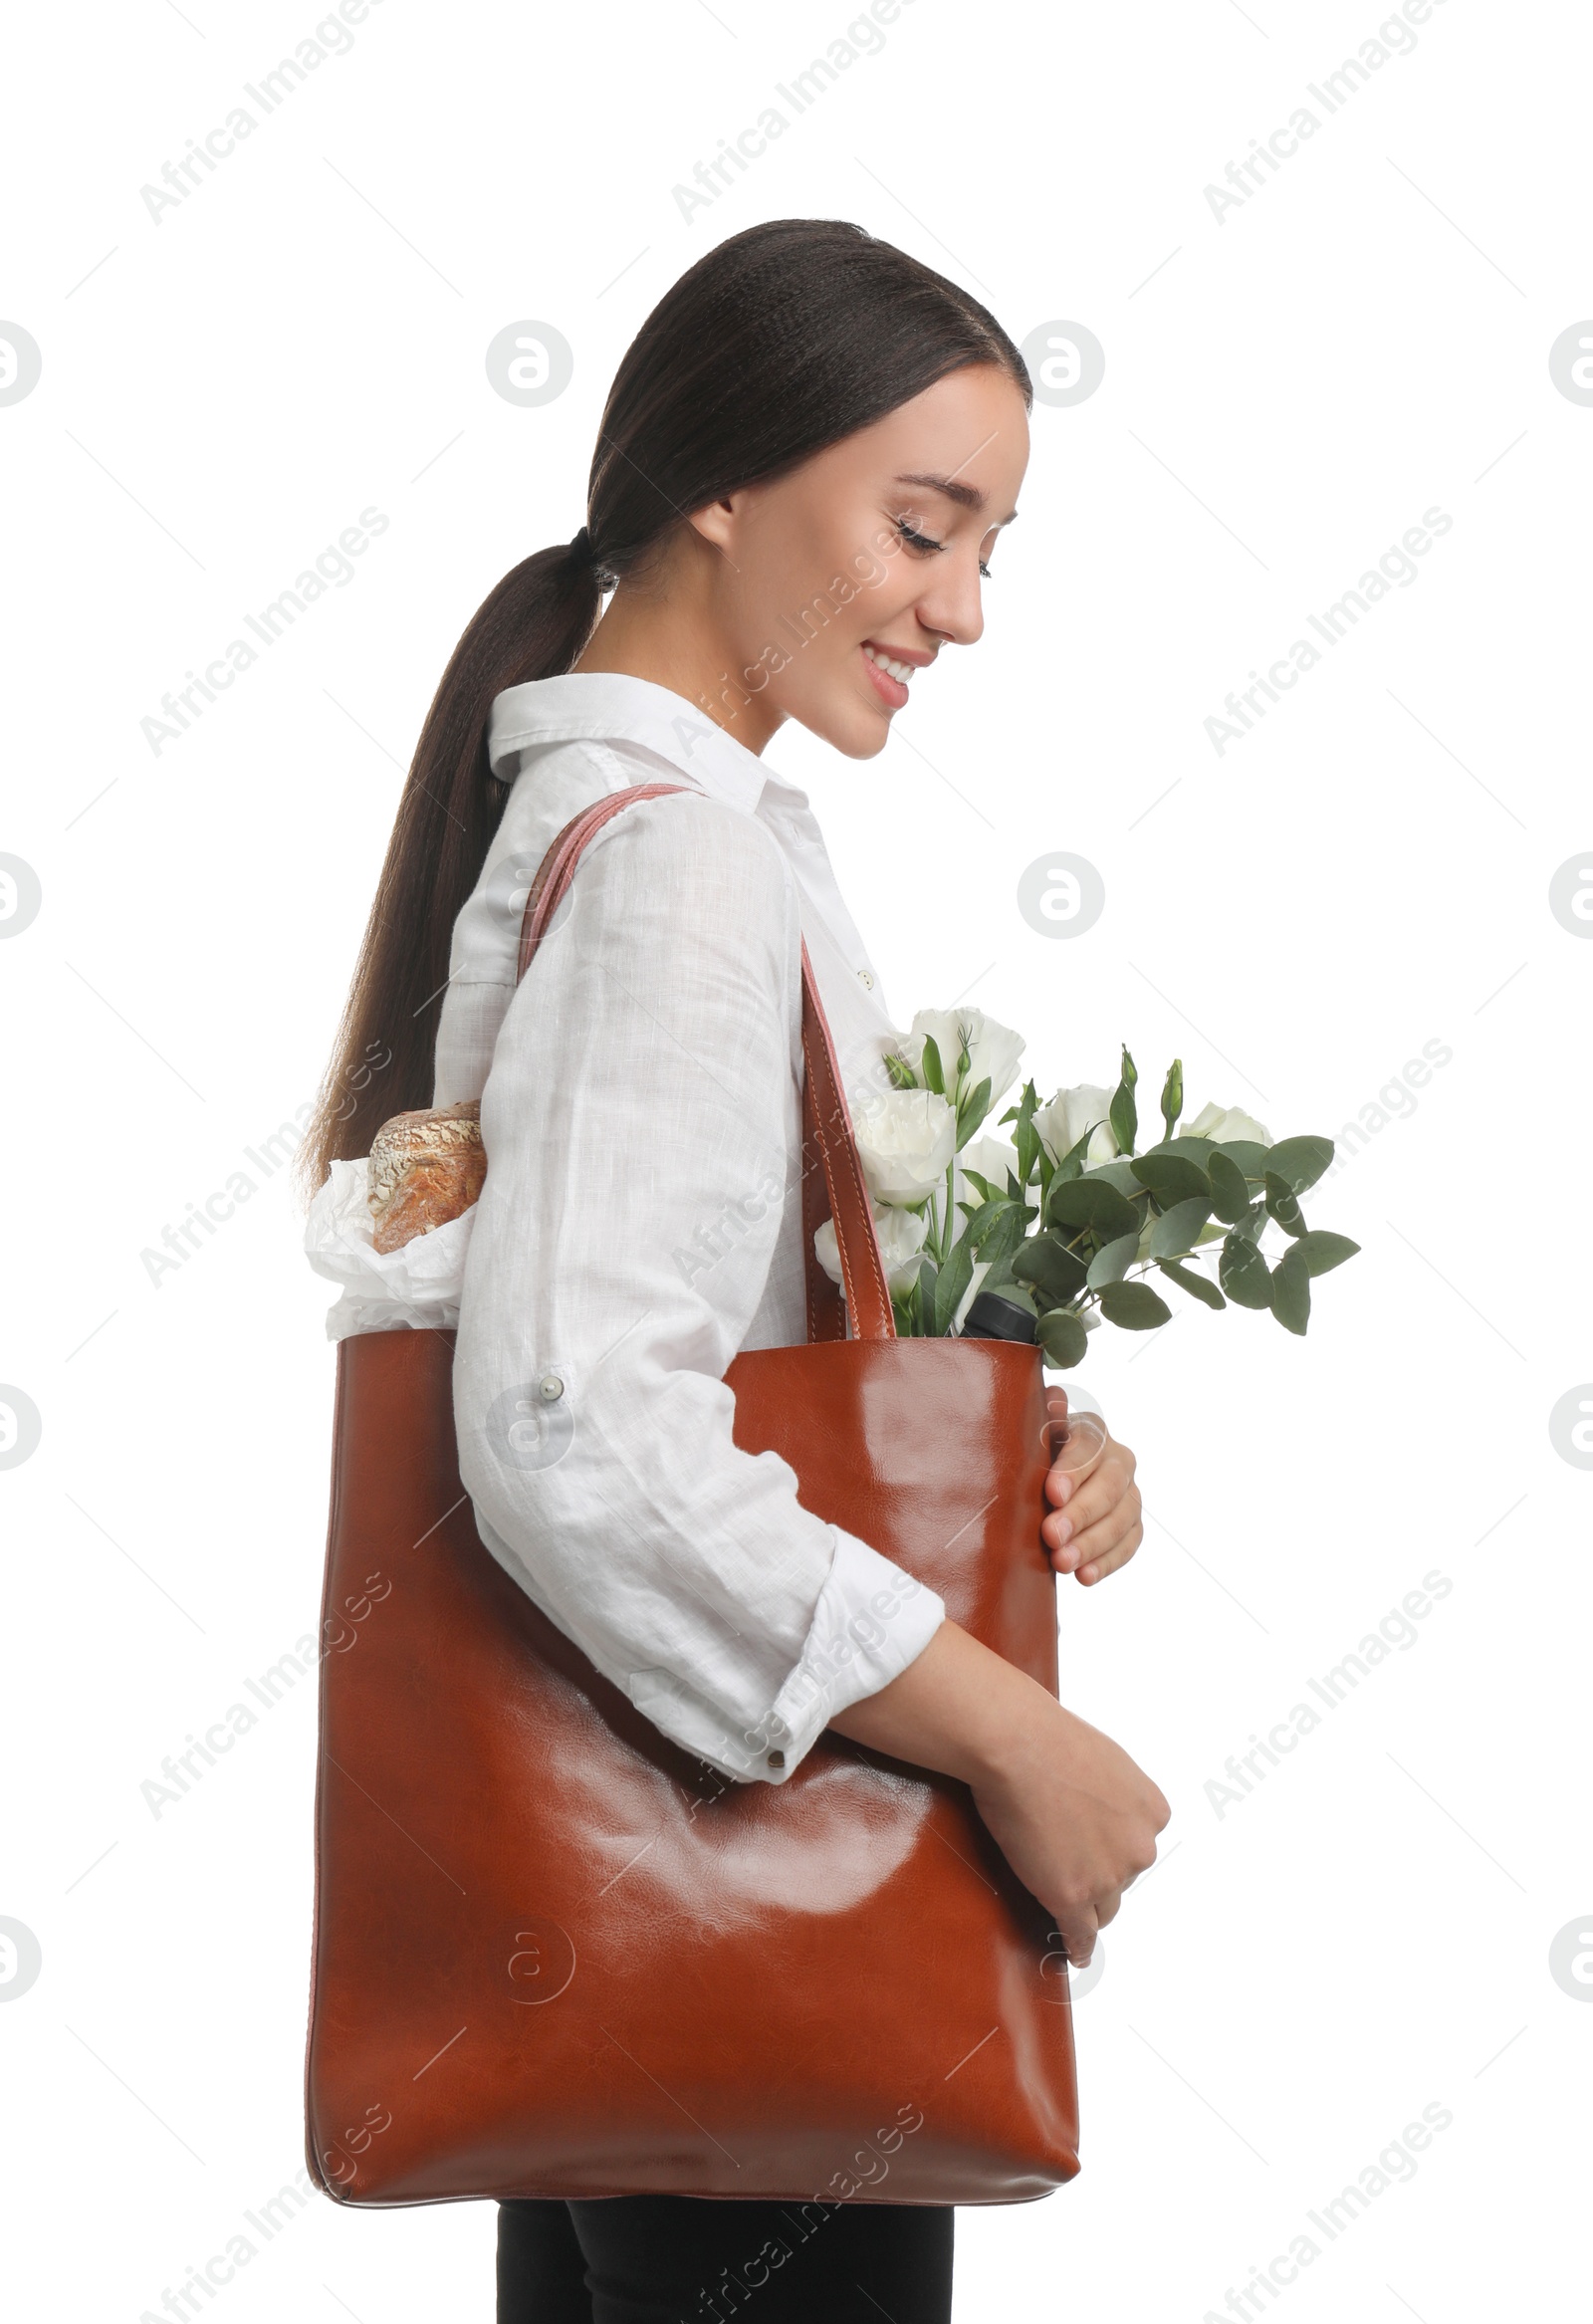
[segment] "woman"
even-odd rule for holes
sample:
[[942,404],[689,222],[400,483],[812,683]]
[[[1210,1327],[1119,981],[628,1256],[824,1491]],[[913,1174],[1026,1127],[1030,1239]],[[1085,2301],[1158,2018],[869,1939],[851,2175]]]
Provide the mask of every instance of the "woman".
[[[1120,1749],[946,1617],[936,1594],[913,1586],[878,1644],[839,1663],[822,1651],[854,1609],[903,1576],[871,1546],[801,1509],[788,1465],[735,1447],[725,1371],[737,1352],[805,1338],[799,1183],[800,950],[805,940],[849,1093],[883,1085],[882,1057],[898,1039],[803,794],[762,765],[761,751],[788,718],[859,761],[878,754],[919,670],[982,633],[981,583],[1026,465],[1028,381],[1019,350],[984,308],[937,274],[847,224],[791,220],[751,229],[704,257],[658,305],[620,365],[600,427],[584,528],[511,572],[465,630],[433,704],[399,811],[314,1150],[315,1164],[365,1153],[378,1122],[401,1107],[479,1099],[488,1170],[467,1262],[453,1378],[461,1469],[484,1543],[536,1602],[664,1733],[733,1781],[785,1782],[822,1729],[967,1781],[995,1838],[1082,1965],[1169,1815],[1161,1793]],[[499,2207],[500,2324],[643,2324],[720,2313],[711,2288],[764,2231],[793,2240],[777,2205],[647,2196]],[[948,2207],[845,2205],[758,2293],[759,2318],[949,2318],[953,2213]],[[1058,1477],[1040,1529],[1058,1569],[1094,1582],[1130,1557],[1142,1534],[1131,1454],[1115,1444],[1068,1506]],[[596,798],[647,781],[688,788],[625,810],[591,845],[533,974],[515,986],[524,891],[557,831]],[[505,1449],[530,1378],[552,1402],[534,1454]],[[353,1068],[378,1041],[394,1052],[391,1068],[366,1086]]]

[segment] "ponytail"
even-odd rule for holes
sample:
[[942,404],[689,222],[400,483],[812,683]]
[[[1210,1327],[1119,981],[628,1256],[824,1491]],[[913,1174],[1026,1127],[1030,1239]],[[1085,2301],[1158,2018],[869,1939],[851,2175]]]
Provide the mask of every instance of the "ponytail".
[[398,808],[330,1067],[295,1168],[302,1190],[313,1194],[334,1161],[366,1155],[377,1127],[395,1113],[432,1105],[437,1021],[448,979],[453,922],[475,886],[507,801],[509,788],[491,775],[485,746],[492,701],[504,688],[569,671],[592,631],[600,604],[599,575],[583,530],[574,543],[526,558],[497,584],[472,617],[452,654],[426,718]]
[[710,250],[662,297],[620,362],[603,413],[588,483],[588,520],[568,547],[541,552],[512,571],[479,608],[455,650],[428,715],[401,800],[330,1070],[298,1162],[302,1187],[313,1194],[334,1160],[363,1156],[384,1119],[432,1103],[436,1031],[456,916],[475,887],[508,796],[487,765],[485,740],[493,699],[505,688],[570,671],[595,626],[603,587],[644,571],[652,551],[692,510],[787,473],[967,365],[1004,368],[1028,399],[1029,379],[1019,348],[977,299],[901,251],[840,220],[784,220],[753,227]]

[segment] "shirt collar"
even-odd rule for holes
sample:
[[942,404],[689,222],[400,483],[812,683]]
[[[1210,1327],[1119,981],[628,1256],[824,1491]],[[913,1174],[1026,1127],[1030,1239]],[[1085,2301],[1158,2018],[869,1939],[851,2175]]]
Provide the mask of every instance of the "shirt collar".
[[786,804],[805,809],[806,795],[773,770],[685,698],[656,683],[623,673],[571,673],[517,685],[498,694],[493,703],[488,738],[489,760],[495,774],[522,750],[573,740],[630,741],[663,758],[701,786],[753,814],[767,787],[785,796]]

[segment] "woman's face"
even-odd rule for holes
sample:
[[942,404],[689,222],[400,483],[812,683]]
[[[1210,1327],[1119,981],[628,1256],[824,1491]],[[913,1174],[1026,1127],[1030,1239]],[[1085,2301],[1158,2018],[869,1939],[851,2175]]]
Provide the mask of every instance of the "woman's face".
[[1024,395],[1005,370],[983,363],[951,373],[876,423],[837,442],[777,481],[748,488],[692,514],[692,530],[716,555],[705,572],[708,619],[725,667],[704,698],[731,734],[757,752],[788,716],[855,759],[881,751],[893,716],[904,707],[944,644],[974,644],[983,631],[982,583],[1000,529],[1012,519],[1029,448]]

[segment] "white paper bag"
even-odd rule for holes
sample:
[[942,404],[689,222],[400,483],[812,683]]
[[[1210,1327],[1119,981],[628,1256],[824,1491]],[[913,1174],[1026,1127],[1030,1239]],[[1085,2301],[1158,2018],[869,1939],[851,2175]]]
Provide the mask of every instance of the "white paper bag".
[[316,1193],[307,1218],[305,1249],[314,1271],[341,1286],[341,1294],[327,1314],[327,1336],[335,1341],[355,1333],[404,1328],[452,1329],[457,1325],[464,1265],[475,1214],[474,1204],[455,1219],[418,1236],[391,1254],[376,1253],[368,1197],[368,1163],[362,1159],[333,1161],[329,1178]]

